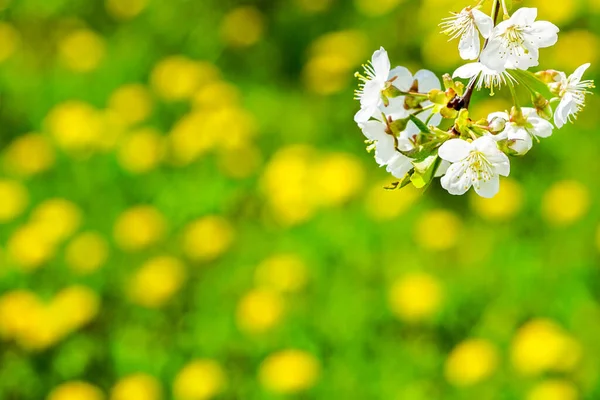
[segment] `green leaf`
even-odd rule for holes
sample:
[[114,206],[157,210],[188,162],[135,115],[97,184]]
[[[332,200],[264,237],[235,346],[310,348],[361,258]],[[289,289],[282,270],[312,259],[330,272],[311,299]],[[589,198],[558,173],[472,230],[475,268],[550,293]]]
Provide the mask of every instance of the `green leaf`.
[[[441,158],[436,155],[428,158],[420,163],[413,163],[415,166],[415,173],[412,175],[411,180],[414,186],[420,189],[422,188],[426,188],[430,185],[433,180],[436,171],[441,163]],[[436,157],[432,160],[430,158],[432,157]]]
[[421,132],[426,133],[431,133],[430,129],[427,126],[427,125],[413,114],[410,114],[409,117],[410,120],[418,127]]
[[414,172],[414,168],[413,168],[404,176],[402,180],[395,182],[391,183],[389,186],[385,186],[384,189],[392,191],[393,190],[398,190],[403,188],[409,184],[411,183],[411,177]]

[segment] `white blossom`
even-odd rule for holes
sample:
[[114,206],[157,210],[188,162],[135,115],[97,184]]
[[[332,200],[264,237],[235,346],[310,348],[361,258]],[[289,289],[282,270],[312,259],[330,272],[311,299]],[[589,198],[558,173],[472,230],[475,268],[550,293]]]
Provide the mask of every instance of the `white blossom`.
[[458,13],[453,13],[452,17],[445,18],[441,24],[442,32],[450,37],[450,40],[460,38],[459,45],[459,52],[462,59],[469,60],[474,60],[478,58],[481,50],[481,45],[479,33],[486,39],[491,35],[494,24],[492,18],[478,9],[467,7]]
[[413,168],[410,158],[401,153],[399,150],[406,151],[410,150],[413,146],[407,139],[397,138],[387,130],[387,125],[379,121],[371,120],[361,125],[362,132],[372,145],[375,151],[375,160],[381,166],[385,166],[387,171],[397,178],[400,179]]
[[510,172],[510,166],[508,158],[503,152],[499,150],[495,141],[489,136],[483,136],[471,142],[461,139],[450,139],[439,148],[439,156],[452,164],[441,179],[441,186],[451,194],[460,195],[466,193],[473,186],[477,194],[483,197],[490,198],[496,195],[499,190],[499,175],[508,176]]
[[475,81],[475,86],[477,90],[481,90],[483,87],[490,89],[492,94],[496,88],[501,88],[502,86],[511,85],[513,86],[519,82],[510,74],[510,69],[506,69],[500,72],[491,69],[479,62],[475,62],[466,64],[460,67],[454,72],[453,77],[454,78],[458,77],[464,79],[470,79],[471,81]]
[[502,71],[506,68],[514,68],[526,70],[539,64],[539,49],[552,46],[557,42],[559,29],[552,23],[545,21],[535,21],[537,17],[537,8],[519,8],[508,20],[502,22],[495,27],[489,40],[481,55],[480,61],[493,71]]
[[510,121],[510,116],[505,112],[499,112],[493,113],[488,116],[488,121],[491,125],[494,121],[501,120],[506,121],[505,128],[500,134],[491,136],[497,141],[504,140],[509,140],[508,147],[514,151],[519,155],[524,155],[532,148],[534,139],[545,138],[552,135],[553,125],[548,121],[540,117],[534,108],[522,108],[524,123]]
[[561,80],[556,85],[561,100],[554,114],[554,121],[557,127],[561,129],[567,122],[575,120],[577,115],[585,106],[585,95],[591,93],[589,89],[594,88],[594,82],[591,80],[582,80],[583,74],[591,65],[588,63],[577,68],[574,73],[567,78],[564,72],[559,73]]

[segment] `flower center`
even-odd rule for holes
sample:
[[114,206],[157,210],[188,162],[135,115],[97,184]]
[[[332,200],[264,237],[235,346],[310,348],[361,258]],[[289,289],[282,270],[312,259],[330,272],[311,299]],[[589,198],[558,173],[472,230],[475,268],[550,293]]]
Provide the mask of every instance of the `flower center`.
[[513,52],[519,55],[524,54],[528,54],[529,50],[525,46],[525,41],[523,33],[523,27],[517,25],[513,25],[506,29],[502,36],[504,47],[508,48],[512,56]]
[[474,19],[472,13],[469,9],[468,11],[463,11],[459,13],[454,13],[453,17],[444,18],[443,22],[439,25],[442,29],[441,33],[442,33],[450,37],[450,40],[456,39],[460,37],[469,30],[474,27]]
[[472,181],[487,181],[491,179],[494,174],[494,169],[491,163],[490,163],[482,152],[476,150],[471,152],[467,158],[467,162],[472,173],[471,176]]

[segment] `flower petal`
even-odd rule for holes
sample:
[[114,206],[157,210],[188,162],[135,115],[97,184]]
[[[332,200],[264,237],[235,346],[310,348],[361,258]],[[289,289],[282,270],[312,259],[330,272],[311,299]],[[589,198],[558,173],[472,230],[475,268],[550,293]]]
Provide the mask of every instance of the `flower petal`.
[[460,67],[454,71],[453,78],[460,77],[458,78],[469,79],[478,75],[479,75],[484,67],[481,63],[477,62],[469,63],[464,65]]
[[477,194],[482,197],[487,198],[491,198],[495,196],[499,191],[500,184],[498,175],[494,175],[490,179],[486,181],[482,180],[476,181],[473,186]]
[[418,81],[419,91],[421,93],[427,93],[434,89],[441,89],[441,85],[439,80],[437,76],[431,71],[427,70],[420,70],[415,74],[414,79]]
[[473,9],[472,14],[476,25],[480,32],[482,36],[486,39],[490,37],[492,33],[494,25],[492,18],[488,15],[477,9]]
[[531,8],[523,7],[514,12],[510,19],[511,24],[522,25],[531,25],[536,21],[538,11],[537,8]]
[[412,74],[406,67],[398,66],[390,71],[388,81],[394,78],[397,78],[393,80],[393,85],[403,92],[408,92],[414,83],[414,79]]
[[527,32],[528,39],[534,41],[538,48],[544,48],[552,46],[558,41],[558,36],[559,28],[555,25],[547,21],[537,21],[533,23],[531,30]]
[[583,75],[586,71],[591,65],[590,63],[586,63],[577,68],[574,73],[570,76],[570,81],[576,80],[577,84],[582,79]]
[[507,55],[508,53],[503,47],[502,39],[495,36],[490,39],[480,55],[480,62],[490,69],[499,72],[499,73],[505,71],[505,66],[507,62]]
[[480,47],[481,45],[478,31],[474,27],[470,27],[461,37],[458,45],[460,57],[465,60],[473,60],[477,59],[480,53]]
[[540,117],[534,116],[530,116],[527,121],[534,127],[532,128],[533,132],[532,133],[537,137],[546,138],[552,135],[553,128],[554,128],[552,124],[548,121]]
[[377,110],[377,106],[371,106],[373,105],[362,108],[355,114],[354,119],[358,124],[365,123],[375,114]]
[[470,153],[473,149],[473,144],[461,139],[451,139],[442,144],[438,152],[439,156],[443,159],[453,163],[456,163],[466,158]]
[[377,79],[386,80],[388,78],[391,66],[390,67],[390,62],[387,51],[382,47],[379,50],[375,51],[372,57],[372,63]]
[[360,127],[363,133],[368,140],[378,141],[388,136],[385,132],[386,126],[381,122],[372,120],[367,122],[360,125]]
[[402,179],[413,167],[410,158],[409,158],[398,152],[394,156],[389,162],[386,168],[387,172],[391,173],[395,178]]
[[462,163],[453,163],[448,169],[445,174],[440,181],[443,188],[453,195],[462,195],[468,191],[472,185],[472,181],[470,175],[467,171],[467,167]]

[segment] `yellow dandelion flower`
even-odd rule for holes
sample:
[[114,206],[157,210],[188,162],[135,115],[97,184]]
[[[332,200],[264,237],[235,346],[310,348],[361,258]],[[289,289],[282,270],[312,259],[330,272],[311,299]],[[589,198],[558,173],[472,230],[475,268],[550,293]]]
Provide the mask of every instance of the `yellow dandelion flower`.
[[181,261],[173,257],[165,256],[159,256],[149,260],[133,275],[128,288],[129,296],[132,301],[143,306],[153,308],[162,306],[166,302],[180,289],[185,279],[186,274],[184,265]]
[[457,346],[452,350],[446,361],[445,368],[445,375],[447,380],[454,385],[461,387],[474,385],[488,378],[495,372],[499,360],[498,351],[495,345],[488,341],[481,339],[468,339]]
[[104,400],[105,397],[101,390],[95,386],[85,382],[79,381],[70,381],[62,384],[55,388],[48,396],[46,400]]
[[160,400],[163,398],[161,384],[155,377],[142,373],[138,373],[121,378],[113,387],[111,391],[110,400]]
[[216,361],[203,359],[193,361],[186,365],[177,375],[173,384],[173,393],[175,400],[207,400],[215,397],[224,391],[226,384],[226,377],[222,368]]
[[109,248],[107,242],[101,234],[94,232],[85,232],[75,237],[67,246],[65,250],[65,260],[67,264],[72,270],[81,274],[86,274],[94,272],[104,264],[108,256]]
[[97,68],[105,56],[106,50],[106,46],[103,38],[91,30],[85,29],[79,29],[67,35],[59,44],[59,57],[61,62],[69,69],[75,72],[89,72]]
[[137,206],[124,211],[118,218],[114,226],[114,237],[117,244],[121,249],[128,251],[138,251],[154,245],[162,239],[166,231],[166,221],[160,212],[151,206]]
[[240,301],[237,308],[236,317],[238,327],[242,330],[249,333],[262,333],[271,329],[277,325],[281,320],[283,315],[283,300],[278,293],[267,289],[254,289],[245,295]]
[[310,389],[316,384],[320,374],[320,362],[311,354],[304,351],[292,349],[277,352],[270,355],[262,362],[259,371],[259,379],[262,385],[269,390],[279,394],[292,394],[304,391]]
[[206,216],[190,223],[185,229],[183,237],[183,249],[186,255],[191,259],[195,261],[212,261],[228,250],[232,243],[234,238],[234,230],[230,223],[224,218],[217,216]]
[[423,273],[412,273],[401,278],[395,281],[390,290],[388,296],[390,308],[397,317],[408,322],[418,322],[430,319],[436,314],[442,305],[443,297],[443,288],[439,281],[433,276]]

